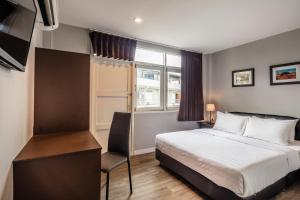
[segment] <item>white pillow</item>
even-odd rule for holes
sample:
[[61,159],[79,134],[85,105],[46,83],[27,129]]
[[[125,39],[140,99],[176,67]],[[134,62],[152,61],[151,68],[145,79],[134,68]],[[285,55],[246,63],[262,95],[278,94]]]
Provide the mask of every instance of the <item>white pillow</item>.
[[236,134],[241,135],[243,135],[245,128],[247,122],[249,118],[248,116],[241,116],[228,113],[223,113],[218,111],[217,114],[217,116],[215,124],[213,128],[217,130],[219,130]]
[[280,121],[284,121],[289,122],[291,127],[290,126],[291,130],[289,132],[289,142],[291,142],[291,143],[295,141],[295,128],[299,119],[291,120],[285,120],[275,119],[273,120]]
[[291,127],[295,124],[293,120],[282,120],[266,119],[255,117],[251,117],[248,122],[246,127],[244,136],[258,139],[273,143],[282,145],[286,145],[288,144],[291,131]]

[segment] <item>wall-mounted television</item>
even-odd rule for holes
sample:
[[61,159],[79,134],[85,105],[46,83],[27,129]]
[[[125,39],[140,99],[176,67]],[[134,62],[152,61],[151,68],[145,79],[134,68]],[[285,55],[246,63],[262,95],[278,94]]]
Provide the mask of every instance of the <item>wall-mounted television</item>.
[[8,0],[0,0],[0,65],[8,68],[21,71],[25,71],[25,68],[29,51],[32,35],[34,27],[37,10],[34,0],[18,0],[14,1]]

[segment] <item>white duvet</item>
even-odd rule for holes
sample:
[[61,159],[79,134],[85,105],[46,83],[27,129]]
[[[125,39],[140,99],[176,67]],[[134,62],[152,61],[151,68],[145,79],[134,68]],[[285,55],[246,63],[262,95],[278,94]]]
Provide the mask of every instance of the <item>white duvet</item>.
[[300,145],[296,144],[287,146],[278,145],[258,140],[211,129],[194,129],[196,130],[159,134],[156,138],[156,148],[178,161],[206,177],[216,184],[232,191],[237,195],[241,197],[247,197],[255,194],[284,177],[290,172],[300,168]]

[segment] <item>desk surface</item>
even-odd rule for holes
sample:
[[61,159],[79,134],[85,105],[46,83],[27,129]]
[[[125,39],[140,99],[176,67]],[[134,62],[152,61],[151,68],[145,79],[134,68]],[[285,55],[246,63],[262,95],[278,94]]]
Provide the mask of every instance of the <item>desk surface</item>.
[[89,131],[80,131],[82,132],[63,133],[59,133],[43,135],[34,135],[25,146],[22,150],[17,156],[14,161],[15,162],[23,161],[48,157],[79,152],[93,150],[102,148],[99,144]]

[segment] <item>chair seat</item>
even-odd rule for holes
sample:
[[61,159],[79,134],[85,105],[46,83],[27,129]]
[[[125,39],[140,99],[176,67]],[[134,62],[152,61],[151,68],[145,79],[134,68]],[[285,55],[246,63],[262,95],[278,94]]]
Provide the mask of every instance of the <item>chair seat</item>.
[[101,171],[105,172],[105,173],[109,172],[113,169],[126,162],[127,162],[127,157],[121,154],[112,152],[107,152],[103,154],[101,158]]

